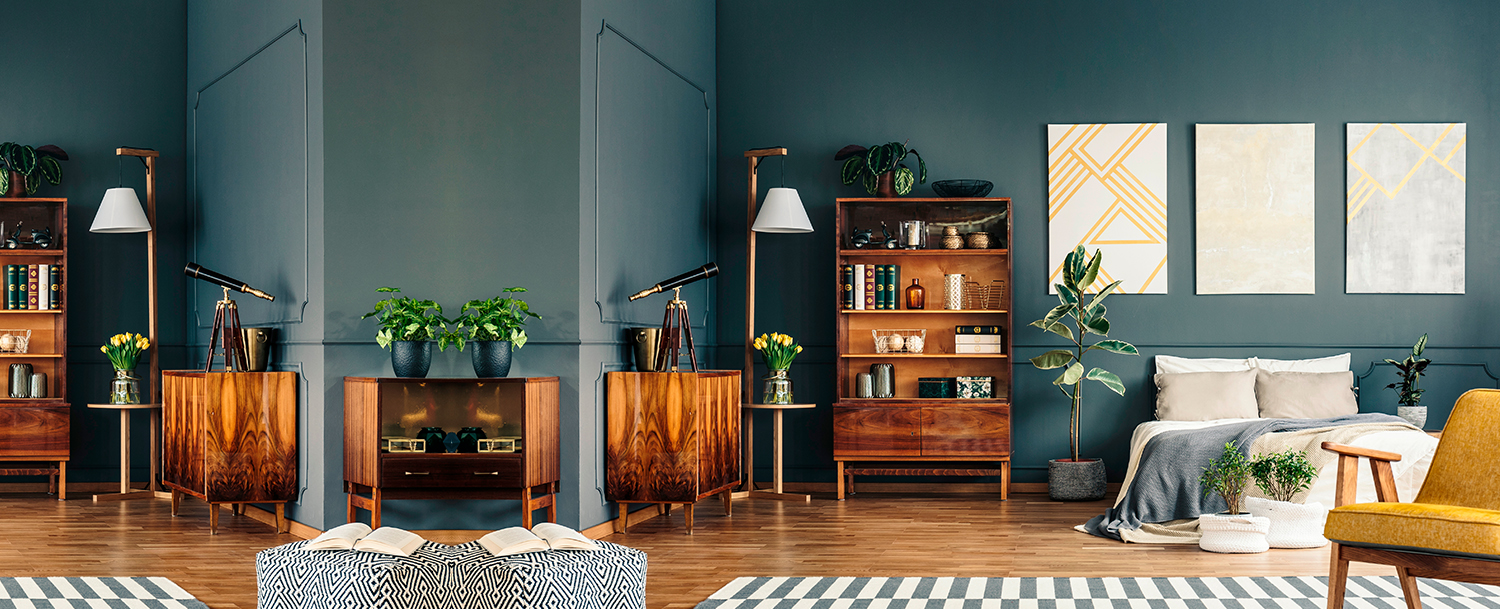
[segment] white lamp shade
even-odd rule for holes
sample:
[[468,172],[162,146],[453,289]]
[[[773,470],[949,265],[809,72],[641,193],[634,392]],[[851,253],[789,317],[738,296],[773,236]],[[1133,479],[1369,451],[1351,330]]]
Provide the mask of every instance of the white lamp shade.
[[813,232],[813,227],[796,190],[791,188],[777,187],[769,190],[752,227],[752,231],[764,233],[802,233]]
[[90,232],[101,233],[130,233],[147,232],[152,229],[133,188],[120,187],[108,189],[91,226]]

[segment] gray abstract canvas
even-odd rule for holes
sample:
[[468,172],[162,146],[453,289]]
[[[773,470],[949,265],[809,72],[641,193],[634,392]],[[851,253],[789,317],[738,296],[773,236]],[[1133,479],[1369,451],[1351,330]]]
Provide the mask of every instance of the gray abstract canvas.
[[1465,288],[1466,123],[1347,124],[1346,154],[1346,293],[1401,293],[1464,294]]

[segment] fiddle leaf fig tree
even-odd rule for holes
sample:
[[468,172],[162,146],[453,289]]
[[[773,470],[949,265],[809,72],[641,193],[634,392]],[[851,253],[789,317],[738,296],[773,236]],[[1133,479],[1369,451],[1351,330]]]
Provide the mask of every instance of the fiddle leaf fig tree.
[[[1045,318],[1029,324],[1073,342],[1073,347],[1049,351],[1029,360],[1036,368],[1045,370],[1063,368],[1063,372],[1053,382],[1071,401],[1070,436],[1071,459],[1079,462],[1082,392],[1085,381],[1094,381],[1123,396],[1126,388],[1117,375],[1096,367],[1086,371],[1082,360],[1086,353],[1097,350],[1126,355],[1139,355],[1137,348],[1129,343],[1118,340],[1100,340],[1092,344],[1085,344],[1090,333],[1106,338],[1111,330],[1103,301],[1120,285],[1121,281],[1110,283],[1090,297],[1086,292],[1099,276],[1102,268],[1102,251],[1097,250],[1092,258],[1087,257],[1085,248],[1081,245],[1066,256],[1062,272],[1062,283],[1056,285],[1060,304],[1049,312]],[[1070,319],[1077,330],[1067,324]]]

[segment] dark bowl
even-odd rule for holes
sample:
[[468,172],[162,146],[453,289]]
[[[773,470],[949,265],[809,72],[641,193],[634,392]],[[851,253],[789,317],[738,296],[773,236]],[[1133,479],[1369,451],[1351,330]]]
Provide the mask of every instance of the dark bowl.
[[984,180],[961,179],[959,180],[946,180],[933,182],[932,187],[935,193],[944,198],[981,198],[990,193],[994,186],[992,182]]

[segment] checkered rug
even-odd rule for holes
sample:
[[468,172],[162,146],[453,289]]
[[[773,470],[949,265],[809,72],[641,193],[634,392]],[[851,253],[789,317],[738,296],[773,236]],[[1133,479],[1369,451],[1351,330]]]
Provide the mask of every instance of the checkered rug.
[[0,609],[204,609],[208,606],[197,600],[174,583],[164,577],[47,577],[43,578],[0,578]]
[[[1324,609],[1326,602],[1326,577],[1133,578],[959,578],[745,577],[736,579],[696,606],[702,609]],[[1500,609],[1500,588],[1436,580],[1419,581],[1424,607],[1439,609]],[[1405,609],[1403,595],[1395,577],[1349,577],[1345,604],[1356,609]]]

